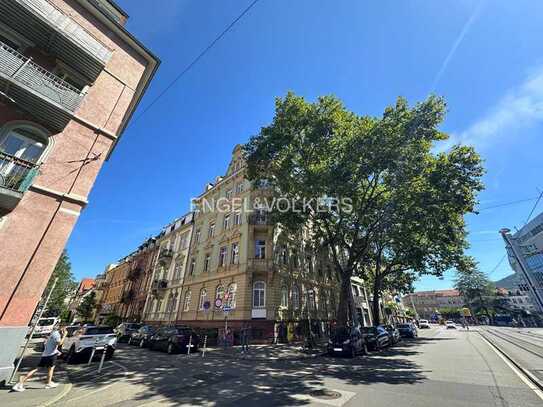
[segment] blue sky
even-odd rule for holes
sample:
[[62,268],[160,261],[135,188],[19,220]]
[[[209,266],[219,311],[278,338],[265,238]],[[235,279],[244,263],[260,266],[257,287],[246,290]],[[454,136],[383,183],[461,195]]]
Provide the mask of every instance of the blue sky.
[[[535,201],[491,209],[483,208],[535,196],[543,185],[543,137],[543,20],[543,1],[372,1],[262,0],[187,74],[138,121],[130,125],[109,161],[105,164],[90,197],[90,203],[79,219],[67,246],[76,278],[91,277],[103,271],[105,266],[127,254],[164,225],[189,209],[190,198],[199,194],[206,182],[225,172],[234,144],[242,143],[273,119],[274,98],[291,90],[311,100],[322,94],[336,94],[350,109],[360,114],[380,115],[400,94],[412,103],[422,100],[432,91],[447,98],[449,112],[442,129],[451,134],[451,141],[474,144],[486,161],[485,190],[480,196],[480,215],[468,215],[472,256],[476,257],[484,271],[491,272],[505,252],[497,230],[522,226]],[[130,16],[127,27],[162,59],[162,65],[139,109],[143,108],[249,4],[250,0],[223,1],[167,0],[141,2],[117,0]],[[416,289],[438,289],[452,286],[452,272],[443,279],[422,278]],[[512,272],[505,260],[491,276],[495,280]]]

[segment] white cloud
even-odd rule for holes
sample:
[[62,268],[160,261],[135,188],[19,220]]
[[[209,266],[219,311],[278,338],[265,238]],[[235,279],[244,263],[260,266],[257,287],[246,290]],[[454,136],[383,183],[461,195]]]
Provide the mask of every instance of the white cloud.
[[543,66],[530,76],[519,86],[512,89],[492,108],[482,117],[465,130],[458,133],[452,133],[449,139],[438,147],[440,151],[446,150],[454,144],[460,143],[474,146],[479,148],[484,147],[499,137],[510,135],[520,129],[530,127],[543,120]]

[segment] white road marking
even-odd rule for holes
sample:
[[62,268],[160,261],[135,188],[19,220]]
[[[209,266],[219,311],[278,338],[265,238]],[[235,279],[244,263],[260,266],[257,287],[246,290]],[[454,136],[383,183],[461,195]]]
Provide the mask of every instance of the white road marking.
[[513,372],[541,399],[543,400],[543,392],[529,380],[523,372],[522,372],[515,366],[492,345],[488,340],[481,335],[481,337],[498,356],[504,361],[506,365],[510,367]]

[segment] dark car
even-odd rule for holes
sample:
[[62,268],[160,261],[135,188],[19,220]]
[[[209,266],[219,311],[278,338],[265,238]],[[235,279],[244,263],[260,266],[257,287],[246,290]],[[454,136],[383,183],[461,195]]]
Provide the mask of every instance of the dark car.
[[330,356],[337,355],[345,355],[349,357],[355,357],[357,353],[367,353],[367,345],[360,329],[361,328],[340,327],[336,327],[329,340],[327,349]]
[[375,327],[362,327],[362,333],[365,338],[368,348],[375,350],[379,350],[389,346],[390,342],[390,337],[387,331],[381,326]]
[[117,337],[118,342],[128,341],[128,340],[131,336],[131,334],[139,329],[142,325],[143,324],[135,323],[120,323],[115,329],[115,333]]
[[388,333],[390,337],[391,343],[391,344],[395,344],[399,342],[401,337],[399,330],[394,326],[392,325],[386,325],[382,326]]
[[160,350],[165,351],[171,354],[181,352],[187,352],[189,343],[190,341],[191,349],[191,353],[197,351],[199,342],[199,337],[189,326],[163,326],[158,329],[151,337],[148,344],[148,347],[153,350]]
[[132,333],[128,341],[128,344],[135,345],[141,347],[147,346],[152,335],[156,334],[156,328],[150,325],[144,325],[136,331]]
[[398,326],[398,330],[400,334],[401,337],[414,338],[418,337],[417,330],[417,329],[415,325],[411,323],[407,323],[403,324],[399,324]]

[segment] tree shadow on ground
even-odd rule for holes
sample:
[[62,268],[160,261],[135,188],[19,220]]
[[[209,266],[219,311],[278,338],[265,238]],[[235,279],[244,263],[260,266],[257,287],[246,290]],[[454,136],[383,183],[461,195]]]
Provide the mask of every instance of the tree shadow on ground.
[[205,405],[212,403],[223,406],[292,406],[309,404],[311,400],[303,397],[317,388],[322,388],[331,379],[340,380],[343,384],[352,385],[383,383],[394,385],[418,383],[426,379],[425,372],[408,358],[418,353],[416,347],[429,338],[420,339],[412,342],[405,341],[393,348],[352,359],[320,357],[297,360],[258,361],[214,357],[210,353],[205,359],[200,356],[172,355],[131,347],[123,347],[117,353],[115,361],[127,367],[127,372],[112,369],[100,379],[92,380],[88,377],[74,375],[73,385],[78,394],[93,390],[108,383],[116,382],[133,384],[135,390],[131,397],[134,403],[163,400],[175,404]]

